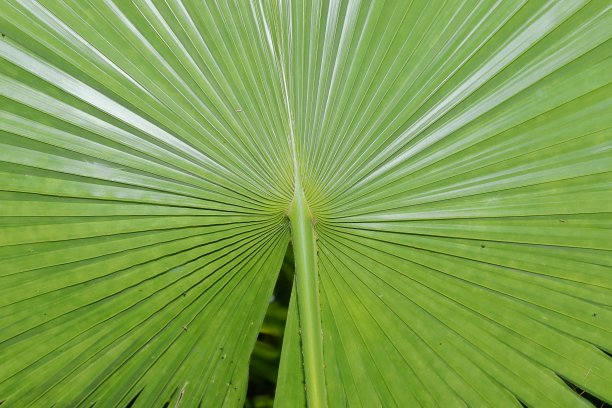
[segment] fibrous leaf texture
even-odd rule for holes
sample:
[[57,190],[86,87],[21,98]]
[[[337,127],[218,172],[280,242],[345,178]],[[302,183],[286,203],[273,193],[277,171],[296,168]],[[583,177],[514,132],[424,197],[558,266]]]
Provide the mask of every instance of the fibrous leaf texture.
[[249,359],[289,241],[295,249],[296,273],[284,342],[275,404],[279,407],[552,406],[590,406],[567,382],[604,401],[612,402],[612,84],[612,15],[608,1],[232,0],[0,0],[0,399],[5,407],[134,406],[241,406],[245,400]]

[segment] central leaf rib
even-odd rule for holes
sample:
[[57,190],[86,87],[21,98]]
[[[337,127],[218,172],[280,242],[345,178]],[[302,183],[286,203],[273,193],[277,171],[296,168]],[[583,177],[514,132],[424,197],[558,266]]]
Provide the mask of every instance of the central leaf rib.
[[326,406],[323,356],[322,345],[321,317],[319,299],[316,242],[311,214],[298,178],[296,178],[295,191],[289,214],[291,224],[296,273],[297,298],[300,324],[306,386],[306,395],[309,408]]

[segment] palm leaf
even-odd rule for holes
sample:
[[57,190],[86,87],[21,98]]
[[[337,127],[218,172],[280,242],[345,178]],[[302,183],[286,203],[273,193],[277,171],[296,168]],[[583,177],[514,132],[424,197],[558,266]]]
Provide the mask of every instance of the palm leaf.
[[296,274],[288,315],[275,404],[279,406],[589,406],[567,383],[605,401],[612,402],[612,314],[611,243],[612,15],[606,2],[295,1],[283,2],[4,0],[0,4],[0,396],[6,406],[205,406],[242,406],[246,391],[249,360],[290,239],[295,250]]

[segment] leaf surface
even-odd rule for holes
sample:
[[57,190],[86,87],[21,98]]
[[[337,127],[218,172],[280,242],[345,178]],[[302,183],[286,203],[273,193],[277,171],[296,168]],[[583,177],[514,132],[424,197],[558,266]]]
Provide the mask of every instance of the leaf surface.
[[276,406],[589,406],[589,402],[571,389],[567,382],[606,402],[612,402],[612,250],[610,237],[612,205],[612,15],[606,2],[295,1],[285,2],[6,0],[0,4],[0,300],[0,401],[9,406],[163,406],[243,406],[249,361],[289,241],[305,243],[314,263],[303,269],[299,260],[289,310],[275,402]]

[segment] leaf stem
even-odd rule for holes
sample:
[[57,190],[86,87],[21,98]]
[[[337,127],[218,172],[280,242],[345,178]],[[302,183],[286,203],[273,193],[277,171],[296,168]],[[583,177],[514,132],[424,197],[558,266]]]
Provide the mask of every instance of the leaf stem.
[[312,407],[322,407],[326,406],[324,370],[322,344],[321,317],[319,299],[316,245],[311,214],[298,178],[295,187],[295,193],[289,213],[292,231],[292,238],[294,250],[296,273],[297,295],[305,375],[307,406]]

